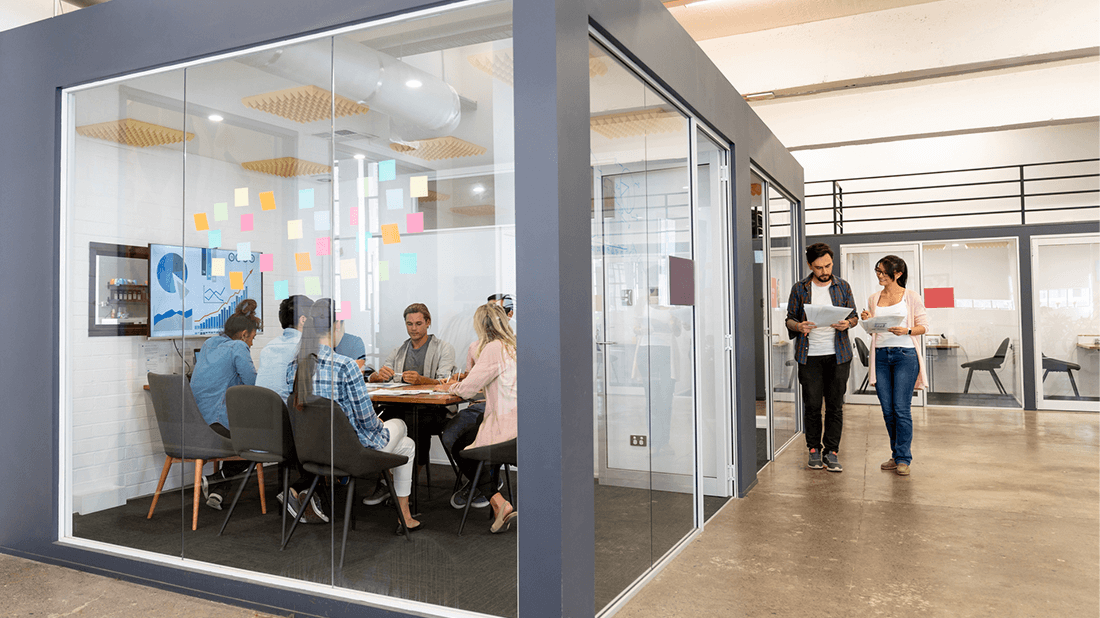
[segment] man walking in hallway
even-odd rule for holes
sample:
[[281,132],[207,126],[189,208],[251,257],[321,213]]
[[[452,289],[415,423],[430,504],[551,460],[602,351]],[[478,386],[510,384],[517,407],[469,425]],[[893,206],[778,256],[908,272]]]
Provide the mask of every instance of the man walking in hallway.
[[[847,330],[858,322],[853,296],[848,282],[833,276],[833,251],[826,243],[816,243],[806,248],[806,259],[811,271],[807,277],[793,285],[789,297],[786,322],[789,338],[795,339],[795,359],[798,364],[798,376],[802,390],[806,444],[809,450],[808,467],[814,469],[826,468],[832,472],[842,472],[838,454],[843,426],[843,401],[853,355]],[[847,317],[829,325],[819,325],[807,319],[806,305],[826,305],[851,308]],[[822,400],[826,411],[822,422]]]

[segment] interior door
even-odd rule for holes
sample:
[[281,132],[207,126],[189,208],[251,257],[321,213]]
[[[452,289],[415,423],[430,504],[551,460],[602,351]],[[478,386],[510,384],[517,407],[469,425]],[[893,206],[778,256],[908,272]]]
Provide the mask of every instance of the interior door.
[[[921,250],[918,244],[853,245],[841,246],[841,261],[844,270],[837,274],[851,285],[858,313],[868,309],[868,300],[870,295],[881,290],[874,272],[874,267],[879,260],[887,255],[895,255],[904,260],[908,269],[908,287],[923,294],[921,279]],[[860,325],[850,331],[853,348],[853,358],[846,398],[847,402],[875,405],[879,403],[874,388],[867,379],[869,356],[865,359],[860,347],[867,346],[868,352],[871,337]],[[912,406],[925,406],[925,390],[915,390]],[[922,337],[919,354],[925,354]],[[857,339],[864,345],[857,344]]]

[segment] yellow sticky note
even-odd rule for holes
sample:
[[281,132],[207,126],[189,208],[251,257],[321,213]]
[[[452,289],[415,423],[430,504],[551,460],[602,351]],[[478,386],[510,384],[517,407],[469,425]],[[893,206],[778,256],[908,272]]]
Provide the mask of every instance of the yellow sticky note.
[[295,259],[298,272],[312,271],[310,253],[308,252],[303,252],[301,253],[295,253]]
[[269,191],[267,192],[261,192],[259,195],[261,203],[261,209],[265,211],[275,210],[276,206],[273,192]]
[[383,239],[383,243],[387,245],[399,243],[401,242],[399,230],[397,224],[387,224],[381,226],[381,232]]
[[234,202],[235,207],[239,207],[248,206],[249,202],[249,193],[248,188],[236,188],[234,195],[235,195]]
[[225,275],[225,258],[212,258],[212,276],[220,277]]
[[355,259],[345,259],[340,261],[341,280],[357,279],[357,265]]
[[198,213],[194,215],[194,219],[195,225],[197,231],[204,231],[209,230],[209,226],[206,212],[202,213]]
[[410,197],[416,198],[421,197],[427,197],[428,193],[427,176],[414,176],[410,178]]
[[233,290],[244,290],[244,280],[243,273],[238,271],[234,271],[229,273],[230,281],[230,288]]
[[303,222],[300,220],[289,220],[287,223],[288,239],[301,239],[303,236]]

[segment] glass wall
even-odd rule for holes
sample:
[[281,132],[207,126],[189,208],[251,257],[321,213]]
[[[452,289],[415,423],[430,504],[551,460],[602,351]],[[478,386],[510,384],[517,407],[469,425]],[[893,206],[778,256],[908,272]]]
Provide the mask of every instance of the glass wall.
[[677,299],[679,289],[692,287],[690,268],[693,252],[689,121],[678,109],[595,42],[590,49],[593,198],[592,212],[594,361],[596,365],[595,419],[597,435],[595,504],[596,536],[596,612],[603,608],[647,571],[695,527],[695,344],[694,300]]
[[1037,403],[1040,409],[1096,411],[1100,394],[1100,286],[1100,244],[1095,236],[1050,236],[1032,238],[1032,300],[1034,308]]
[[[297,586],[331,586],[373,604],[392,605],[388,597],[500,616],[516,615],[516,530],[493,535],[480,499],[460,538],[456,473],[437,436],[468,404],[461,396],[432,395],[433,381],[470,371],[476,360],[496,349],[492,371],[474,373],[457,391],[473,400],[484,386],[487,417],[515,418],[515,356],[506,333],[516,331],[512,59],[510,2],[488,2],[364,27],[158,73],[75,90],[67,95],[64,238],[68,289],[74,290],[66,335],[66,420],[70,428],[66,534],[139,552],[283,578]],[[243,475],[224,481],[210,460],[236,456],[251,425],[234,425],[224,391],[236,383],[291,387],[299,352],[314,365],[299,384],[302,406],[264,416],[299,448],[242,485]],[[493,294],[512,294],[498,345],[480,348],[473,312]],[[395,509],[376,471],[351,465],[343,453],[374,462],[379,450],[409,453],[391,485],[410,511]],[[426,391],[407,403],[366,381],[373,378]],[[519,506],[499,503],[518,487],[513,473],[497,497],[488,482],[484,488],[498,514]],[[255,301],[255,321],[237,333],[232,315],[246,298]],[[283,503],[292,504],[302,518],[284,552]],[[652,218],[674,247],[679,228],[664,214]],[[292,298],[331,301],[294,316]],[[506,422],[479,438],[480,444],[509,438]],[[679,430],[668,429],[668,445],[691,457]],[[105,336],[104,327],[139,328],[138,336]],[[478,435],[476,422],[459,435],[457,451]],[[233,475],[248,463],[221,461],[221,471]],[[315,475],[317,503],[302,505]],[[425,530],[397,536],[398,522]],[[225,519],[239,487],[244,487],[230,520]],[[282,487],[282,470],[289,471],[290,489]],[[375,415],[388,419],[381,434]]]

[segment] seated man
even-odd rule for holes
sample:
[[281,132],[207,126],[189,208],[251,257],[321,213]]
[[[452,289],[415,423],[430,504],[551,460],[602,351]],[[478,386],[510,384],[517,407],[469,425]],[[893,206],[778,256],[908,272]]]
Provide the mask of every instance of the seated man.
[[334,323],[332,334],[335,345],[333,349],[335,353],[350,358],[355,361],[362,371],[364,366],[366,357],[366,348],[363,340],[357,336],[345,332],[345,321],[339,320]]
[[488,296],[487,301],[500,306],[504,309],[509,319],[509,325],[515,334],[517,326],[515,315],[515,301],[512,295],[501,293]]

